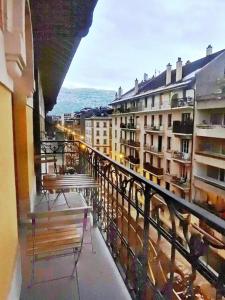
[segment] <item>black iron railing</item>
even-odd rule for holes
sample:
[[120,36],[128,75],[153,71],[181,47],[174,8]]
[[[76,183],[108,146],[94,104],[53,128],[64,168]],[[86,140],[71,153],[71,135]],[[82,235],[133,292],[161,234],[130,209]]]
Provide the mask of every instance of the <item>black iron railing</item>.
[[173,121],[173,125],[172,132],[176,134],[176,133],[181,134],[192,134],[193,132],[193,120],[189,120],[185,121]]
[[[93,199],[94,219],[122,275],[133,298],[138,299],[197,299],[197,294],[202,295],[202,299],[208,299],[208,292],[212,293],[211,299],[221,299],[225,292],[225,268],[224,255],[225,221],[196,205],[180,198],[129,169],[111,159],[80,141],[43,141],[41,144],[42,154],[50,155],[54,154],[58,159],[57,164],[58,172],[67,172],[68,168],[72,168],[76,172],[87,173],[93,176],[99,184],[99,190]],[[210,234],[206,231],[210,227]]]

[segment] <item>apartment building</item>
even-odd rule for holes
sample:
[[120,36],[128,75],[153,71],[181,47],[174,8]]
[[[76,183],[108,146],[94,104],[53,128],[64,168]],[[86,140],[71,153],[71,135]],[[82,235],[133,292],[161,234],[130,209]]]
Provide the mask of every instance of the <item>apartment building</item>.
[[90,145],[94,147],[108,156],[111,156],[111,142],[112,144],[111,135],[111,124],[112,120],[111,116],[106,113],[105,114],[104,116],[97,116],[93,115],[92,117],[88,118],[85,119],[85,142]]
[[213,54],[211,45],[206,48],[206,56],[193,62],[187,61],[184,65],[180,57],[178,59],[174,70],[170,64],[167,65],[166,70],[157,76],[147,80],[146,74],[143,81],[139,83],[136,78],[134,88],[123,94],[121,88],[119,88],[116,98],[111,104],[114,110],[112,117],[112,158],[132,169],[138,172],[147,178],[185,199],[190,199],[192,193],[191,189],[193,148],[193,130],[195,106],[195,96],[199,89],[203,88],[202,83],[198,82],[199,74],[205,74],[205,70],[206,66],[214,65],[219,57],[224,60],[225,55],[223,50]]
[[195,202],[212,212],[224,218],[225,218],[225,71],[224,54],[216,59],[214,63],[206,66],[203,72],[199,73],[197,76],[197,89],[196,98],[195,121],[194,146],[193,175],[193,186],[192,197]]

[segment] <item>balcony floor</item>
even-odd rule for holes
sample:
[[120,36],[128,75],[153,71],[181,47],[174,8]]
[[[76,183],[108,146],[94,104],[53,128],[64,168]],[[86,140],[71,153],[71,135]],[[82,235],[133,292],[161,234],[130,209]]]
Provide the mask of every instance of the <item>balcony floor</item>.
[[[96,228],[92,230],[93,244],[95,253],[92,253],[90,241],[90,229],[85,234],[86,236],[82,252],[77,266],[80,294],[80,300],[112,300],[116,299],[121,300],[131,299],[117,268],[108,250],[98,229]],[[37,285],[35,285],[30,289],[27,288],[31,267],[29,260],[24,254],[25,248],[25,231],[22,227],[20,236],[21,242],[22,264],[23,282],[20,300],[42,300],[46,299],[51,300],[67,300],[78,299],[78,292],[76,282],[76,278],[73,279],[69,278],[53,281]],[[73,256],[67,256],[67,257],[41,261],[36,264],[36,280],[47,279],[50,277],[64,276],[68,274],[72,271],[73,263]],[[58,199],[55,209],[66,208],[63,199]],[[43,201],[38,207],[38,211],[46,210],[47,206],[47,203]],[[68,195],[68,200],[71,206],[76,207],[71,199],[72,193]]]

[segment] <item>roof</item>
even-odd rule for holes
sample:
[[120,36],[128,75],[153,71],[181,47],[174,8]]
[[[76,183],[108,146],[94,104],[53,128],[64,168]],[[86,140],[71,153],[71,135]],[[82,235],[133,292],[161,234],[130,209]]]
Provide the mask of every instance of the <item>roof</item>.
[[33,32],[34,51],[35,61],[35,67],[39,70],[43,92],[46,112],[51,110],[56,102],[57,97],[62,84],[71,62],[82,38],[87,34],[92,22],[93,13],[97,0],[65,0],[61,1],[51,0],[30,0],[31,11]]
[[190,84],[192,79],[195,77],[196,72],[197,72],[206,65],[218,56],[225,51],[225,49],[224,49],[204,57],[197,60],[193,62],[190,62],[182,66],[182,80],[178,82],[176,82],[176,69],[172,70],[171,75],[171,81],[170,85],[166,85],[166,70],[157,76],[150,79],[146,81],[142,81],[138,86],[139,87],[138,92],[137,94],[134,94],[134,88],[130,90],[124,94],[122,96],[120,99],[115,99],[111,104],[128,100],[139,95],[141,96],[142,95],[148,92],[155,91],[160,91],[162,87],[165,88],[180,86],[181,86],[182,82],[184,84]]

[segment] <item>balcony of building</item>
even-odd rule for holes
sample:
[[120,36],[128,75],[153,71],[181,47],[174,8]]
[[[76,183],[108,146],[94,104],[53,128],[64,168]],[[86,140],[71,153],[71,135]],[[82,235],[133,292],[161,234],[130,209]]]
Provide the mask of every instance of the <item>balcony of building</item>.
[[189,181],[185,178],[174,175],[171,175],[170,179],[170,183],[174,186],[182,190],[187,193],[188,192],[190,191],[190,181]]
[[163,168],[161,168],[155,167],[150,164],[150,162],[144,162],[144,169],[150,173],[158,177],[162,177],[163,175]]
[[134,165],[139,165],[140,163],[140,159],[137,157],[132,156],[134,155],[128,155],[130,156],[125,156],[125,158],[123,158],[131,164]]
[[183,108],[182,109],[186,107],[191,108],[193,109],[194,103],[194,99],[191,97],[186,97],[182,98],[176,98],[171,100],[171,107],[172,109],[177,108],[175,109],[179,108]]
[[164,132],[164,126],[162,125],[144,125],[144,128],[147,134],[148,133],[163,134]]
[[138,105],[136,106],[124,107],[116,108],[113,110],[113,114],[126,114],[138,112],[143,110],[143,109],[142,105]]
[[195,156],[195,160],[200,163],[204,164],[208,164],[219,168],[221,165],[225,160],[225,142],[220,139],[210,139],[210,143],[208,138],[199,138],[198,142],[199,142],[197,146],[196,147]]
[[[219,249],[225,249],[225,245],[220,241],[208,236],[204,230],[200,232],[198,222],[207,222],[213,229],[223,234],[225,225],[220,218],[214,216],[195,205],[185,201],[147,180],[133,171],[119,164],[82,142],[70,141],[46,141],[41,143],[42,155],[53,155],[57,158],[56,169],[53,163],[48,163],[47,168],[48,172],[63,172],[72,167],[75,173],[88,174],[99,184],[98,192],[91,197],[86,190],[84,194],[93,206],[93,218],[95,226],[93,240],[96,254],[91,253],[91,246],[87,244],[84,248],[79,263],[78,270],[79,284],[81,299],[130,299],[121,281],[122,277],[132,298],[145,300],[156,299],[162,299],[171,295],[170,299],[182,300],[187,298],[191,290],[191,300],[201,296],[202,299],[222,299],[221,293],[224,287],[220,279],[223,273],[222,265],[223,260],[222,253]],[[63,281],[28,290],[23,290],[24,295],[29,295],[27,299],[36,295],[44,299],[54,292],[55,299],[71,299],[71,293],[76,296],[76,285],[71,281],[67,282]],[[203,245],[207,244],[207,252],[196,252],[195,246],[197,242]],[[145,166],[154,174],[163,174],[163,169],[151,167],[146,162]],[[159,203],[151,207],[151,197],[156,194],[163,200]],[[50,273],[55,272],[55,264],[52,270],[48,261],[41,266]],[[60,272],[68,269],[70,261],[60,264]],[[166,206],[170,214],[162,213]],[[115,267],[116,265],[121,274],[121,279]],[[68,198],[72,195],[67,187]],[[188,229],[189,235],[184,234]],[[164,207],[160,206],[163,201]],[[113,258],[109,257],[110,252]],[[141,207],[138,203],[143,203]]]
[[225,137],[225,124],[221,123],[222,124],[210,124],[210,122],[207,123],[207,124],[205,122],[198,124],[196,127],[196,135],[199,136],[204,137],[215,138],[224,139]]
[[163,157],[164,155],[163,148],[157,147],[152,145],[146,144],[144,146],[144,151],[147,152],[148,152],[154,155],[159,157]]
[[134,148],[140,148],[140,142],[136,141],[123,139],[121,137],[120,142],[120,143],[129,147]]
[[121,123],[120,126],[121,130],[126,130],[130,131],[129,130],[131,131],[140,130],[140,126],[138,124],[130,123],[124,124],[126,123]]
[[172,153],[172,157],[175,162],[183,164],[191,164],[191,157],[190,153],[188,153],[177,151],[173,151]]
[[176,136],[181,136],[183,138],[184,136],[188,138],[191,138],[193,133],[193,120],[189,120],[185,121],[173,121],[173,125],[172,130],[173,134],[178,135]]

